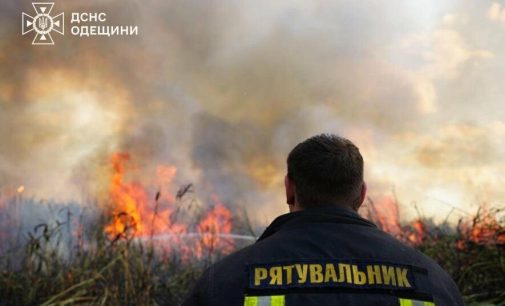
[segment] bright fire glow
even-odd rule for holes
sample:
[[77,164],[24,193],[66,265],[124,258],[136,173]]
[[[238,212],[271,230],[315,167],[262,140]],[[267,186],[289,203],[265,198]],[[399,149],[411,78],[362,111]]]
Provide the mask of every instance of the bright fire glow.
[[505,245],[505,230],[504,226],[500,224],[494,212],[484,210],[478,212],[476,216],[470,221],[460,223],[459,230],[462,237],[457,243],[457,247],[461,249],[466,248],[465,244],[469,242],[482,245],[487,244]]
[[427,235],[427,231],[426,226],[422,220],[418,219],[412,221],[406,225],[401,225],[400,218],[399,206],[395,198],[391,197],[384,197],[375,202],[369,199],[369,203],[365,204],[365,209],[362,213],[364,217],[372,221],[381,229],[389,233],[399,239],[413,245],[419,245],[423,242]]
[[[232,233],[232,214],[215,194],[213,196],[214,205],[202,212],[194,212],[195,216],[201,215],[194,224],[178,220],[178,214],[182,208],[174,195],[169,191],[177,171],[174,166],[159,165],[156,170],[156,180],[159,190],[154,199],[150,198],[145,187],[137,182],[125,182],[126,166],[130,159],[130,155],[126,153],[116,153],[111,156],[112,174],[110,182],[109,195],[112,207],[113,220],[105,226],[104,230],[108,237],[113,241],[136,238],[146,238],[158,236],[171,237],[170,241],[175,243],[178,250],[184,253],[191,252],[194,256],[201,257],[208,251],[218,250],[222,253],[230,253],[234,248],[232,241],[221,236]],[[195,235],[201,239],[184,239],[184,237],[194,237]]]

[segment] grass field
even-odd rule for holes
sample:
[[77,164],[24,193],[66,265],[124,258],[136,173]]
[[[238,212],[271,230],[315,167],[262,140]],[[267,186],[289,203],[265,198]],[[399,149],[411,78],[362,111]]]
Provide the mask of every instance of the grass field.
[[[0,305],[79,305],[83,304],[104,305],[178,305],[187,291],[206,267],[223,256],[247,243],[237,244],[232,238],[212,240],[216,232],[201,232],[186,239],[171,239],[160,240],[153,236],[140,239],[131,234],[113,238],[103,233],[109,219],[99,215],[84,227],[76,225],[80,219],[69,213],[62,213],[66,217],[41,223],[22,232],[9,230],[10,235],[5,234],[8,217],[4,214],[0,219],[3,233],[2,252],[0,259]],[[417,220],[413,223],[400,225],[404,232],[394,234],[432,257],[453,276],[469,305],[505,305],[505,233],[504,220],[499,220],[500,211],[480,211],[473,219],[463,220],[457,225],[435,224],[429,220]],[[244,233],[247,221],[234,219],[234,226]],[[419,233],[419,229],[424,232],[413,240],[412,233]],[[8,239],[16,240],[8,245]]]

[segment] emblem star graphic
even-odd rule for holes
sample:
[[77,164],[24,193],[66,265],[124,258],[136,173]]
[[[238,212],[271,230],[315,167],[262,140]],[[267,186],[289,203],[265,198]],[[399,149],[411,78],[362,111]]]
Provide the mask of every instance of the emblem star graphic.
[[31,3],[36,13],[35,17],[22,12],[22,35],[35,31],[36,35],[32,43],[34,45],[55,45],[50,32],[54,31],[64,36],[64,13],[61,13],[55,16],[50,15],[52,9],[55,3],[43,2],[45,3]]

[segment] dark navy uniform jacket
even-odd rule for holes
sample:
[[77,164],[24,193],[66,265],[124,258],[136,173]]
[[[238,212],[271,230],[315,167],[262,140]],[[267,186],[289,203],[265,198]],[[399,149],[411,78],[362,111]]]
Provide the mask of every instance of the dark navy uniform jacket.
[[362,218],[354,211],[338,208],[323,208],[300,211],[283,215],[273,221],[256,243],[229,256],[208,269],[190,292],[183,305],[228,305],[265,306],[324,305],[365,306],[371,305],[390,306],[453,306],[464,305],[460,294],[454,282],[444,270],[432,260],[418,251],[400,242],[388,234],[380,230],[372,223]]

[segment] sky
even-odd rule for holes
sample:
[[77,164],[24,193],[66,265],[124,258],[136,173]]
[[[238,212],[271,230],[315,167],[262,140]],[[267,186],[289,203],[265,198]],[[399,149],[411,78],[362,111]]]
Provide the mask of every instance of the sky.
[[[478,206],[505,207],[505,115],[503,78],[505,73],[505,1],[315,1],[153,0],[55,1],[54,13],[65,12],[66,34],[62,36],[53,32],[54,46],[32,46],[33,35],[21,35],[21,13],[33,13],[30,1],[4,0],[0,3],[0,190],[25,186],[24,194],[30,197],[85,202],[90,199],[103,197],[107,184],[110,155],[116,152],[128,152],[132,158],[131,179],[149,185],[158,165],[177,166],[176,186],[193,182],[197,193],[218,195],[227,205],[245,208],[255,219],[267,221],[286,210],[283,189],[286,157],[292,147],[306,138],[319,133],[335,133],[351,139],[360,148],[365,160],[365,175],[371,199],[397,198],[407,219],[418,213],[441,220],[449,216],[454,218],[474,212]],[[81,38],[70,35],[70,12],[107,12],[107,24],[138,25],[138,36]]]

